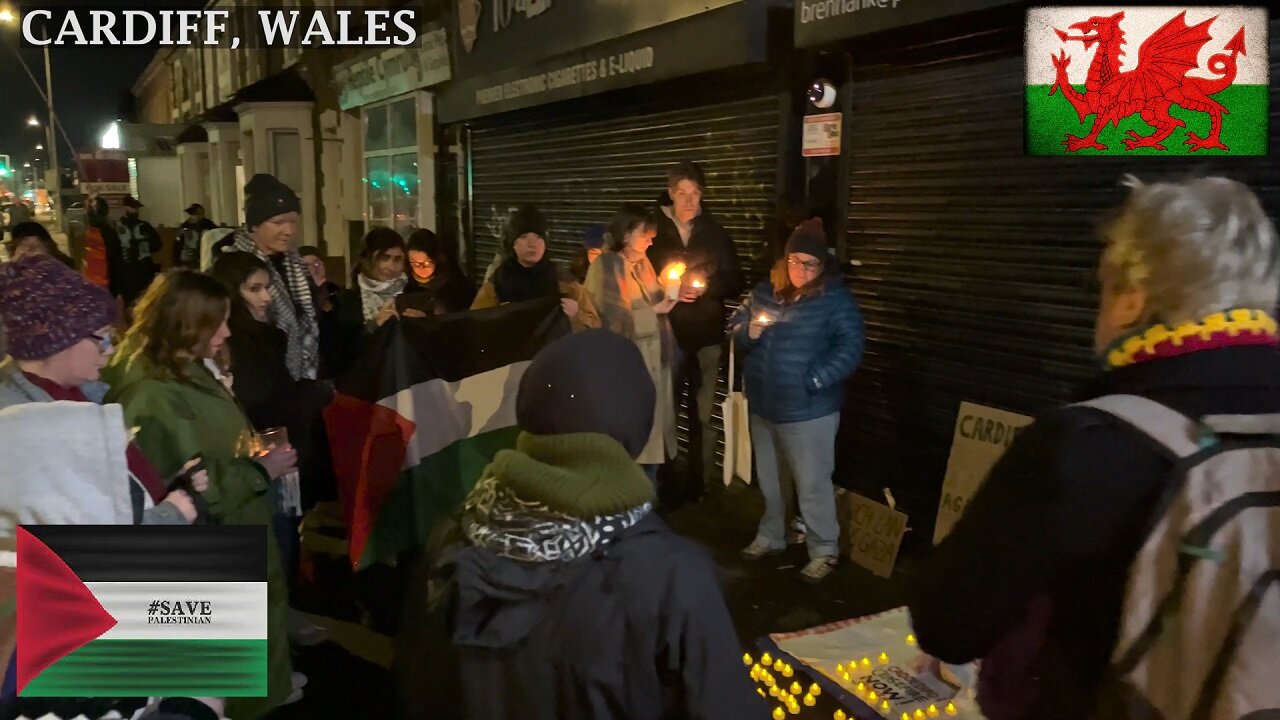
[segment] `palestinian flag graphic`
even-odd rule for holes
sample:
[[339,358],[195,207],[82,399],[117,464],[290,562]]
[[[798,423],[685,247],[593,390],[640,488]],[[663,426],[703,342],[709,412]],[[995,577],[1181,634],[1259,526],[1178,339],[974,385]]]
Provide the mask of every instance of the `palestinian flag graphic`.
[[133,697],[164,696],[261,697],[267,695],[267,526],[20,526],[17,531],[17,689],[22,697]]
[[1268,153],[1269,93],[1269,27],[1267,7],[1236,6],[1111,6],[1039,7],[1028,10],[1025,34],[1026,151],[1032,155],[1214,155],[1263,156]]
[[338,395],[324,413],[346,522],[351,563],[358,568],[393,559],[400,552],[423,547],[437,521],[456,511],[497,451],[516,445],[515,402],[519,381],[535,353],[545,344],[571,331],[557,297],[429,318],[403,318],[386,326],[371,340],[361,359],[337,384]]

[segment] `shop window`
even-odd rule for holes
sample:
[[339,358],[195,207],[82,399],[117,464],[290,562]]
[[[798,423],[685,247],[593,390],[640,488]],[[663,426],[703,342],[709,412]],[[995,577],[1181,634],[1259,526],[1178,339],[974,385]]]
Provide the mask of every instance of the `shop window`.
[[300,192],[303,186],[302,156],[300,135],[297,131],[289,130],[270,130],[272,159],[272,174],[283,183]]
[[419,202],[419,187],[416,95],[412,95],[364,108],[364,182],[366,197],[365,227],[386,226],[406,235],[418,226]]

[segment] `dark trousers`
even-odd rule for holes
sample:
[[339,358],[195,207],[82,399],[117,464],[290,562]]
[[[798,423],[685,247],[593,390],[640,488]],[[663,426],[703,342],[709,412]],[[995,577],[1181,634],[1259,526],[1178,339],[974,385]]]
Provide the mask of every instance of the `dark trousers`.
[[676,407],[687,383],[689,393],[690,437],[688,452],[688,474],[686,491],[691,494],[700,494],[707,479],[716,477],[716,460],[717,436],[711,422],[719,376],[722,353],[722,345],[713,345],[693,351],[678,348],[673,379]]

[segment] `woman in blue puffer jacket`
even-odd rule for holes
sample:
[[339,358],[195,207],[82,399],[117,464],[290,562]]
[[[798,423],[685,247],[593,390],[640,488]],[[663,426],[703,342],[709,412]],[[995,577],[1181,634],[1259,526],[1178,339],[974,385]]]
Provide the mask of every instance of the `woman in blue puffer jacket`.
[[785,256],[776,264],[770,279],[758,285],[730,321],[732,337],[745,356],[744,388],[750,409],[750,426],[758,478],[766,507],[756,538],[741,554],[750,561],[785,550],[786,496],[794,483],[804,524],[810,560],[801,573],[805,580],[818,583],[833,570],[838,556],[838,526],[832,480],[835,464],[835,442],[847,381],[861,361],[864,343],[864,324],[855,299],[842,285],[838,266],[828,251],[827,239],[820,218],[801,223],[787,242]]

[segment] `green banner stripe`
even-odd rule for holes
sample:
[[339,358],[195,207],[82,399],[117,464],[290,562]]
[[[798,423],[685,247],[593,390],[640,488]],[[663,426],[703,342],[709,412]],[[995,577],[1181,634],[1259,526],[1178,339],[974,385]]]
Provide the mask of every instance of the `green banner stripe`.
[[439,452],[421,459],[419,464],[401,473],[394,489],[383,505],[360,562],[361,567],[392,560],[401,552],[416,550],[422,547],[438,522],[454,513],[458,509],[498,451],[515,447],[519,429],[514,426],[489,431],[454,443]]
[[133,697],[156,696],[202,697],[263,697],[267,695],[267,667],[268,645],[266,640],[99,640],[90,643],[59,660],[34,678],[20,694],[24,697]]
[[[1131,129],[1141,136],[1150,135],[1154,129],[1137,114],[1121,120],[1118,127],[1108,125],[1097,138],[1108,150],[1085,149],[1070,154],[1061,144],[1068,133],[1078,137],[1087,136],[1095,117],[1089,116],[1082,123],[1074,108],[1061,92],[1049,96],[1049,85],[1025,85],[1026,125],[1026,151],[1032,155],[1087,156],[1110,155],[1186,156],[1231,155],[1257,156],[1268,154],[1269,89],[1267,85],[1237,85],[1227,88],[1211,97],[1229,109],[1229,114],[1223,116],[1220,140],[1231,150],[1205,149],[1194,152],[1185,143],[1189,131],[1203,138],[1209,134],[1212,120],[1207,113],[1187,110],[1175,104],[1169,114],[1186,123],[1164,141],[1165,151],[1143,146],[1129,151],[1123,142]],[[1083,92],[1084,85],[1075,88]]]

